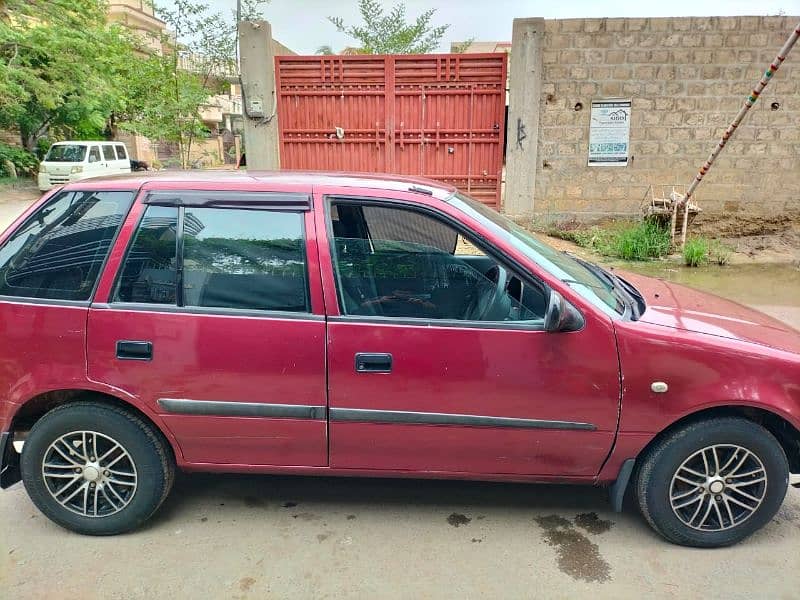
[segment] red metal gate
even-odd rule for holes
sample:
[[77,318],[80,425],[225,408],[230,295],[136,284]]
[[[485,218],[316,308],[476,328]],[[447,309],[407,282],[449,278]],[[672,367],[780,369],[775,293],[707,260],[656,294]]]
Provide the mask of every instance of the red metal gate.
[[394,173],[423,176],[452,184],[489,205],[498,207],[500,203],[505,111],[507,54],[444,54],[426,55],[281,56],[275,58],[282,168]]

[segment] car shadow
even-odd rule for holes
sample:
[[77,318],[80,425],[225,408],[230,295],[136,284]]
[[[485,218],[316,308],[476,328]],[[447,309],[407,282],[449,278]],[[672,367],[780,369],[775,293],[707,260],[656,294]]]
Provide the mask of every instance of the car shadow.
[[[538,512],[612,512],[605,489],[586,485],[528,484],[470,481],[414,479],[364,478],[214,474],[179,474],[169,497],[151,522],[154,527],[176,518],[191,507],[210,504],[236,506],[291,508],[305,504],[328,505],[332,510],[351,512],[357,507],[368,505],[390,509],[408,507],[450,510],[528,509]],[[624,511],[634,510],[632,506]]]

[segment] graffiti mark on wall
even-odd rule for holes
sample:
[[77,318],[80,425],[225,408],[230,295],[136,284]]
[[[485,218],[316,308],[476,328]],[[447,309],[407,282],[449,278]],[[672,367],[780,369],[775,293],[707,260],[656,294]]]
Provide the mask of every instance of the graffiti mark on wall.
[[517,121],[516,144],[518,149],[524,150],[523,144],[523,140],[527,139],[527,134],[525,126],[520,117]]

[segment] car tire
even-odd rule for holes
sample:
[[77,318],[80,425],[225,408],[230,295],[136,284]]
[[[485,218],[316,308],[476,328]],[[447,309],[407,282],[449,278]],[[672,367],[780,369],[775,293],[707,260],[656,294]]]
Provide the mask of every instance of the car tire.
[[23,483],[33,503],[51,520],[64,528],[86,535],[114,535],[132,530],[144,523],[159,507],[168,495],[175,477],[175,463],[167,441],[147,423],[131,412],[119,407],[99,402],[81,401],[56,407],[35,423],[24,444],[21,459],[21,467]]
[[788,488],[789,468],[786,456],[781,446],[772,434],[760,425],[742,418],[726,417],[696,422],[670,433],[649,449],[639,462],[635,491],[642,514],[651,526],[666,539],[678,545],[707,548],[728,546],[743,540],[768,523],[780,508]]

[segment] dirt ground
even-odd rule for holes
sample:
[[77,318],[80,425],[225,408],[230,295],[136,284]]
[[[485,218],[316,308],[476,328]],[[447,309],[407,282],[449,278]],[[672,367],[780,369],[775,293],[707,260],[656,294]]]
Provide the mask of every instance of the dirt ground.
[[[20,484],[0,494],[0,598],[35,599],[232,598],[628,598],[647,596],[670,598],[798,598],[800,579],[800,491],[792,490],[772,523],[741,545],[716,551],[691,550],[668,544],[651,531],[632,505],[619,515],[610,511],[603,489],[580,487],[433,481],[215,475],[197,474],[180,476],[171,495],[157,515],[140,531],[108,539],[77,536],[52,524],[35,509]],[[772,270],[755,265],[711,270],[678,270],[658,264],[647,267],[668,278],[695,277],[689,282],[756,306],[800,328],[800,270],[786,265]],[[0,195],[0,228],[4,226],[32,200]]]

